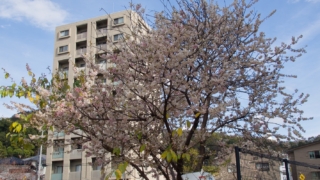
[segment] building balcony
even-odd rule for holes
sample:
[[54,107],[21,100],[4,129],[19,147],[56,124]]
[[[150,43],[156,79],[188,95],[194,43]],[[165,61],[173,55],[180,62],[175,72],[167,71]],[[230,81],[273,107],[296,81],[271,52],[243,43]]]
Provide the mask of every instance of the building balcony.
[[76,149],[72,150],[72,152],[70,154],[70,159],[81,159],[82,157],[82,151],[84,150],[80,149]]
[[70,172],[69,175],[69,180],[80,180],[81,178],[81,171],[76,171],[78,172]]
[[62,175],[64,174],[60,173],[53,173],[55,174],[51,174],[51,180],[62,180]]
[[106,66],[107,68],[106,63],[100,63],[102,64],[97,64],[99,65],[99,69],[104,70],[106,70]]
[[101,170],[93,170],[91,173],[91,178],[92,180],[95,179],[100,179],[101,177]]
[[98,37],[105,36],[107,35],[107,28],[100,28],[96,30],[96,33]]
[[87,52],[87,48],[83,48],[79,49],[76,49],[76,56],[81,56]]
[[59,151],[57,152],[53,152],[52,155],[52,159],[63,159],[64,155],[64,152],[63,151]]
[[83,33],[78,33],[77,36],[77,41],[82,40],[88,39],[87,38],[87,32],[81,32]]
[[68,71],[66,70],[62,71],[59,71],[59,75],[60,79],[68,79]]
[[64,137],[65,135],[65,133],[64,132],[60,132],[54,131],[53,133],[53,137],[60,138],[60,137]]
[[106,51],[107,49],[107,44],[97,44],[96,46],[97,52],[102,51]]
[[75,73],[74,76],[76,77],[80,75],[85,74],[86,70],[86,68],[84,67],[76,67],[77,71],[73,72]]

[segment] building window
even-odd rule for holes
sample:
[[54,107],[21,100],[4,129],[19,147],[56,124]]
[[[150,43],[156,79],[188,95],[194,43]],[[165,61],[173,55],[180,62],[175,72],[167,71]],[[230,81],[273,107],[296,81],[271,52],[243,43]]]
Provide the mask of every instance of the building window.
[[101,164],[97,162],[97,160],[98,159],[94,158],[92,160],[92,170],[101,170],[102,168]]
[[71,149],[73,150],[78,149],[82,149],[82,143],[81,138],[72,138],[71,141],[72,142]]
[[55,166],[53,169],[53,173],[56,174],[62,174],[63,172],[63,166]]
[[60,46],[59,49],[59,53],[69,52],[68,51],[68,45],[64,45],[66,46]]
[[99,83],[105,84],[106,83],[106,79],[102,74],[98,74],[96,78],[98,84]]
[[77,172],[81,172],[81,165],[77,164],[79,165],[76,165],[75,170]]
[[113,36],[113,41],[116,42],[123,38],[123,34],[117,34]]
[[314,151],[309,151],[309,155],[310,159],[315,159],[320,158],[320,151],[318,150]]
[[320,180],[320,171],[315,171],[317,172],[311,172],[311,174],[312,180]]
[[106,60],[104,59],[102,59],[98,61],[98,64],[106,64]]
[[124,19],[125,18],[122,17],[114,19],[113,24],[114,25],[119,25],[124,23]]
[[59,36],[59,38],[62,38],[70,36],[69,35],[69,30],[62,30],[64,31],[60,31]]
[[269,169],[269,163],[256,163],[255,165],[257,170],[262,171],[269,171],[270,167]]

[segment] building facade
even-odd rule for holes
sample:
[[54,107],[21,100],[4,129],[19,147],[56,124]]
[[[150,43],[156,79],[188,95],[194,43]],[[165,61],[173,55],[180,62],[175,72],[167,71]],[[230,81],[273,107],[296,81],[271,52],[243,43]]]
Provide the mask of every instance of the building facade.
[[[53,72],[54,74],[58,73],[63,79],[68,81],[69,86],[72,87],[75,82],[75,74],[74,69],[76,68],[87,73],[86,64],[84,60],[84,56],[88,57],[102,68],[107,70],[107,67],[113,65],[101,58],[100,54],[104,53],[114,45],[121,38],[125,35],[130,35],[130,28],[133,23],[141,23],[136,13],[126,10],[124,11],[118,12],[82,21],[56,27],[55,34],[55,39],[53,65]],[[49,133],[48,140],[54,141],[53,146],[47,147],[46,164],[47,166],[45,180],[96,180],[101,178],[101,167],[91,164],[95,161],[95,157],[86,157],[81,145],[72,146],[70,145],[66,145],[68,142],[76,140],[81,137],[82,132],[79,129],[76,133],[67,135],[62,132],[54,131]],[[126,179],[135,179],[140,176],[138,174],[131,170],[130,175],[124,175]],[[111,166],[107,169],[107,173],[110,173],[111,179],[115,179]],[[106,79],[104,83],[109,83],[110,80]],[[56,146],[54,144],[64,144],[64,145]]]
[[316,180],[320,180],[320,171],[319,167],[318,169],[302,166],[302,164],[309,165],[316,166],[320,167],[320,141],[316,141],[311,143],[310,143],[290,149],[288,151],[289,159],[293,161],[298,161],[296,162],[303,163],[300,165],[294,165],[290,164],[290,166],[292,173],[293,180],[298,180],[302,173],[304,177],[305,175],[305,179]]

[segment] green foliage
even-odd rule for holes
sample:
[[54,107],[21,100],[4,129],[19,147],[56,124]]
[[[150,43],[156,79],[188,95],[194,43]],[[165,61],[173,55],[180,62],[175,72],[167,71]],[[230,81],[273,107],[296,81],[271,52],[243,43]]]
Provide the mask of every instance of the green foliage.
[[7,152],[6,148],[2,143],[1,141],[0,143],[0,158],[1,158],[7,157]]
[[24,140],[27,139],[27,135],[30,134],[35,135],[40,133],[36,130],[37,129],[26,127],[24,127],[24,122],[26,121],[13,117],[11,118],[4,118],[0,119],[0,158],[8,157],[13,156],[22,158],[26,158],[31,156],[36,155],[35,149],[38,149],[39,145],[37,142],[32,141],[28,141]]

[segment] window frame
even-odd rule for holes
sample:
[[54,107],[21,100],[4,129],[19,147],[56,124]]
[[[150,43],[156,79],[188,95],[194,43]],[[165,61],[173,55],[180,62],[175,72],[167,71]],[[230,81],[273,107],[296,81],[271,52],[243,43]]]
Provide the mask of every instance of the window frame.
[[270,171],[270,163],[266,162],[256,162],[255,165],[255,169],[257,169],[259,171]]
[[[70,37],[70,29],[64,29],[66,30],[59,31],[59,39]],[[66,32],[67,30],[68,34],[67,35],[63,35],[62,37],[61,33],[63,32]]]
[[[114,34],[113,37],[113,42],[117,42],[122,39],[123,39],[124,35],[123,37],[123,33],[118,33],[120,34]],[[115,36],[117,36],[117,40],[115,40]],[[119,36],[120,36],[120,37],[119,38]]]
[[[62,54],[70,52],[69,51],[69,45],[61,45],[63,46],[59,46],[58,49],[58,54]],[[64,47],[68,47],[67,48],[65,51],[60,51],[62,47],[62,50],[64,50]]]
[[314,171],[310,172],[311,175],[311,179],[314,180],[320,179],[320,171]]
[[[124,16],[120,17],[114,18],[112,22],[113,22],[112,25],[112,26],[116,26],[123,25],[125,21]],[[122,22],[119,23],[118,21],[120,20],[118,19],[122,19]],[[117,23],[115,23],[116,21]]]
[[308,151],[309,159],[320,159],[320,150],[314,150],[312,151]]
[[93,171],[97,170],[101,170],[102,169],[102,165],[98,165],[96,161],[97,161],[97,158],[92,158],[92,169]]
[[[59,166],[54,166],[53,173],[56,174],[62,174],[63,172],[63,166],[57,165]],[[60,169],[61,171],[62,172],[59,171]]]
[[76,164],[75,167],[75,171],[73,172],[81,172],[82,170],[82,165],[80,164]]

